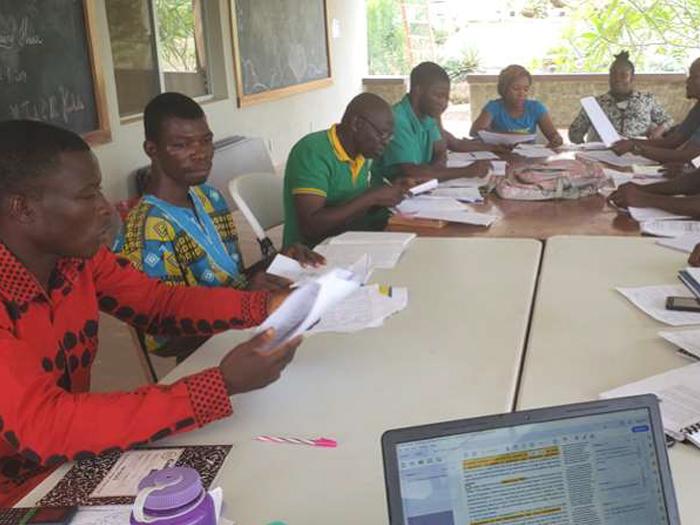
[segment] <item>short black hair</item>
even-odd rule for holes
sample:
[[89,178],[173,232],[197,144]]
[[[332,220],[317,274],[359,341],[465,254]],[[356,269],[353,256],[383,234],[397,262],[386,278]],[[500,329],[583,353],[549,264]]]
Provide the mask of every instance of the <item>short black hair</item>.
[[614,60],[610,68],[611,69],[617,66],[625,66],[631,69],[632,73],[635,74],[635,68],[634,64],[630,60],[628,51],[621,51],[620,53],[614,56]]
[[204,112],[199,104],[191,98],[180,93],[174,92],[167,92],[154,97],[147,105],[144,111],[144,126],[145,136],[147,140],[154,141],[158,140],[163,122],[169,118],[178,118],[192,120],[200,119],[205,117]]
[[9,120],[0,122],[0,196],[27,191],[38,178],[48,173],[50,169],[56,166],[57,158],[61,153],[74,152],[90,152],[90,147],[80,136],[72,131],[43,122],[32,120]]
[[410,90],[412,91],[417,87],[428,88],[437,83],[450,83],[450,78],[445,69],[433,62],[423,62],[414,67],[410,74]]

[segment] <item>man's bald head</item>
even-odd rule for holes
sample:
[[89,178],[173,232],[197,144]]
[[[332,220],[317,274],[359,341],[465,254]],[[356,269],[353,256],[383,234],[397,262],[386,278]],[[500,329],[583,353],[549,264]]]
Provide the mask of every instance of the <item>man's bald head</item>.
[[340,126],[350,134],[353,146],[356,152],[368,158],[378,158],[381,154],[393,136],[394,122],[392,109],[386,101],[377,95],[369,93],[363,93],[353,98],[348,105],[342,118]]
[[378,118],[382,118],[391,113],[391,107],[384,99],[377,95],[370,93],[362,93],[353,98],[346,108],[341,122],[348,122],[351,117]]

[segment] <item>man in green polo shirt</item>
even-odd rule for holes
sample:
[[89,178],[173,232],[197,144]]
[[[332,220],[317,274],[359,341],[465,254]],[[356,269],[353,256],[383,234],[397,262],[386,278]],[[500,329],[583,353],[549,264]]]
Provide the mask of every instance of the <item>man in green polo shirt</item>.
[[442,180],[463,177],[479,177],[488,174],[489,163],[484,161],[476,162],[468,167],[450,168],[446,167],[448,148],[455,151],[487,150],[490,148],[479,141],[460,140],[440,129],[440,117],[447,107],[450,90],[450,79],[443,68],[432,62],[423,62],[413,69],[410,76],[410,91],[402,100],[393,107],[395,126],[393,138],[373,167],[373,175],[393,181],[400,177],[410,177],[417,180],[424,180],[435,178]]
[[347,107],[340,123],[327,130],[312,133],[299,140],[290,153],[285,170],[284,199],[285,220],[283,246],[288,246],[296,242],[312,246],[330,236],[349,230],[364,230],[383,229],[389,214],[387,208],[396,205],[403,199],[408,181],[390,186],[378,179],[370,182],[369,163],[380,155],[392,137],[394,124],[391,108],[384,100],[374,94],[364,93],[355,97]]

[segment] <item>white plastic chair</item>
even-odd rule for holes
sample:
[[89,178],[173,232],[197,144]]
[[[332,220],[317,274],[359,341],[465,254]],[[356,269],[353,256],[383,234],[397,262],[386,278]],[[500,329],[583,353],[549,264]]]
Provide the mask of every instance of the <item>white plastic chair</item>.
[[229,191],[233,200],[242,213],[256,235],[263,257],[268,257],[275,254],[276,250],[271,240],[267,235],[266,231],[283,223],[284,219],[283,200],[283,178],[273,173],[249,173],[234,178],[229,183]]

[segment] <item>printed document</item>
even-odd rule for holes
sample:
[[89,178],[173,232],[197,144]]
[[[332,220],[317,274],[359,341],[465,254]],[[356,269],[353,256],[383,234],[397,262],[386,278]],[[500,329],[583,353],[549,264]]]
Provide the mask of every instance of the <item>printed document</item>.
[[603,111],[595,97],[592,96],[581,99],[581,104],[593,126],[603,142],[605,146],[610,147],[622,138],[615,129],[607,116]]
[[628,210],[632,218],[641,223],[646,221],[657,220],[659,221],[664,220],[691,219],[687,216],[679,215],[655,208],[649,208],[629,207]]
[[673,249],[687,253],[691,253],[698,244],[700,244],[700,234],[693,234],[674,238],[663,238],[656,241],[658,245],[668,248]]
[[656,162],[641,156],[629,153],[619,156],[610,150],[597,150],[593,151],[586,151],[577,153],[577,157],[598,162],[603,162],[612,165],[622,167],[628,167],[636,165],[656,165]]
[[683,237],[700,234],[700,221],[676,220],[649,220],[640,223],[641,232],[661,237]]
[[526,142],[533,142],[537,139],[537,134],[515,134],[497,133],[485,130],[478,131],[478,135],[485,144],[494,145],[501,145],[512,146]]

